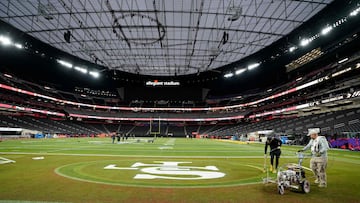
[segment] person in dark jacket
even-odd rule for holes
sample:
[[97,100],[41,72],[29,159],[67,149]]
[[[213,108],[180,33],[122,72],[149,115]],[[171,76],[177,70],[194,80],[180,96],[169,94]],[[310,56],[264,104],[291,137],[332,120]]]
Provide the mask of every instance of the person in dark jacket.
[[[281,154],[281,149],[282,141],[277,137],[273,135],[272,136],[268,136],[268,137],[265,144],[265,155],[266,157],[268,145],[269,147],[270,145],[270,163],[271,163],[270,167],[270,171],[271,171],[276,174],[279,163],[279,159]],[[274,165],[274,158],[276,157],[275,164],[275,168]]]
[[115,141],[115,134],[113,134],[111,135],[112,141],[113,145]]

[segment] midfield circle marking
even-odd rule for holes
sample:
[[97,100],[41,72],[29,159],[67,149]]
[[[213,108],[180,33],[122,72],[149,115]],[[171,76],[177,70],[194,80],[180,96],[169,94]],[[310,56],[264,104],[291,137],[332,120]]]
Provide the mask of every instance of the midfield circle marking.
[[222,187],[255,184],[261,183],[261,179],[263,175],[261,167],[245,164],[239,164],[235,162],[221,161],[167,161],[154,161],[144,160],[134,161],[105,160],[103,161],[82,162],[65,165],[57,168],[54,171],[59,175],[68,178],[81,181],[103,184],[123,186],[144,187],[167,188],[199,188]]

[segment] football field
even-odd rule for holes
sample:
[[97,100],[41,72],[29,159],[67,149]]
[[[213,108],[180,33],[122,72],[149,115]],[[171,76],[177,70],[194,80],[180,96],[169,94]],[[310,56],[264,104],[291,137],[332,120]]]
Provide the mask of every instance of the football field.
[[[333,149],[329,150],[329,159],[327,172],[328,178],[328,188],[317,188],[311,171],[306,170],[306,177],[311,183],[310,193],[306,194],[291,190],[286,190],[284,195],[279,195],[277,191],[277,185],[273,183],[264,184],[262,179],[266,177],[264,170],[264,143],[243,143],[235,141],[227,141],[207,139],[167,138],[157,138],[152,144],[150,138],[139,138],[113,143],[110,138],[66,138],[64,139],[35,139],[7,140],[0,142],[0,202],[272,202],[276,201],[287,202],[360,202],[360,153],[356,152]],[[283,146],[280,162],[280,166],[289,163],[297,163],[296,152],[301,146]],[[308,168],[310,158],[306,157],[303,165]],[[274,179],[276,175],[271,173],[270,177]],[[269,157],[265,164],[269,166]]]

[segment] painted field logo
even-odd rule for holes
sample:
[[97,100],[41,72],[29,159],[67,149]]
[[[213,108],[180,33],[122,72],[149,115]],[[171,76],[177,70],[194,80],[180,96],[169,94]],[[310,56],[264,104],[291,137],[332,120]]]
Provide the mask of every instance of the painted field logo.
[[137,179],[163,179],[184,180],[190,180],[213,179],[225,177],[225,173],[219,172],[218,173],[219,169],[215,166],[207,166],[203,167],[193,166],[183,166],[179,164],[185,164],[193,162],[171,162],[159,161],[155,161],[151,164],[147,164],[140,162],[136,162],[130,167],[118,167],[114,164],[111,164],[104,167],[104,169],[111,170],[139,170],[139,173],[132,178]]

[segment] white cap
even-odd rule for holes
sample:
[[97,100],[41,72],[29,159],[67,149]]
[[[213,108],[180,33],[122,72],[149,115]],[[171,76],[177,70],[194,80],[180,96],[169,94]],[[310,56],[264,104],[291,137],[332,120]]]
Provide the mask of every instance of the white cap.
[[312,134],[319,134],[320,132],[320,128],[311,128],[307,130],[309,131],[308,132],[307,136],[310,136]]

